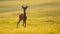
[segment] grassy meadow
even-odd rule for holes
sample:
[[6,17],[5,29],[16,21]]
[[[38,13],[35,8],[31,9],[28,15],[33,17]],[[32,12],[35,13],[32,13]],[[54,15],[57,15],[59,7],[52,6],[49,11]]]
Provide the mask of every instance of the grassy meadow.
[[[1,1],[3,0],[0,0],[0,34],[60,34],[60,0],[23,0],[19,1],[15,0],[16,1],[12,0],[14,1],[10,0],[11,1],[8,0],[4,1],[6,0]],[[20,24],[19,23],[19,27],[17,30],[16,25],[19,19],[19,14],[23,13],[22,7],[21,9],[22,4],[28,5],[28,8],[26,14],[27,12],[27,24],[26,22],[27,27],[25,29],[22,24],[23,24],[22,20]]]

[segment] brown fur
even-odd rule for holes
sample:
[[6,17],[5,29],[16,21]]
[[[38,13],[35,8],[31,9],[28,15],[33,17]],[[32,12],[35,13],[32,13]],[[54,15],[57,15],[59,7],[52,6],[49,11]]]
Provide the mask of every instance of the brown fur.
[[19,15],[19,20],[17,24],[17,29],[19,24],[21,21],[23,21],[23,27],[26,27],[26,22],[27,18],[26,14],[26,10],[28,7],[29,6],[24,6],[23,4],[22,8],[24,12],[24,13]]

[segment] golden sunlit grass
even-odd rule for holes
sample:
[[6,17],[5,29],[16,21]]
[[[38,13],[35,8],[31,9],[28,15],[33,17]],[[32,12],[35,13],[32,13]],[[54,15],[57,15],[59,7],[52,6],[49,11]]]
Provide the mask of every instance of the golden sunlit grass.
[[[0,10],[4,10],[8,10],[8,8],[11,7],[10,5],[15,5],[20,8],[21,8],[20,11],[13,11],[9,12],[11,11],[5,12],[0,13],[0,34],[60,34],[60,7],[58,6],[54,6],[42,7],[42,9],[39,5],[39,7],[37,6],[33,8],[30,7],[31,6],[35,5],[33,6],[37,5],[47,3],[60,2],[60,0],[25,0],[27,1],[21,0],[21,2],[17,1],[0,1],[0,5],[3,6],[5,7],[0,8]],[[23,4],[27,4],[30,8],[28,8],[27,13],[27,18],[28,16],[27,21],[27,25],[26,23],[27,27],[25,29],[22,24],[24,23],[22,21],[19,25],[19,28],[16,28],[16,24],[17,24],[19,18],[18,15],[22,13],[22,9],[20,5],[22,5]],[[6,5],[10,6],[8,7],[6,7],[8,6]],[[19,6],[17,5],[20,4]],[[13,8],[14,10],[14,7]],[[4,5],[5,5],[5,6],[4,6]],[[5,8],[6,8],[6,9],[5,9]]]
[[[19,12],[16,11],[16,12],[6,12],[6,13],[1,13],[0,15],[1,15],[1,18],[0,18],[0,34],[60,34],[60,23],[59,23],[60,22],[60,17],[59,16],[47,16],[47,17],[42,17],[42,16],[45,16],[43,14],[47,13],[47,12],[39,12],[39,11],[35,11],[35,10],[33,12],[31,10],[30,11],[28,9],[27,16],[28,16],[28,19],[27,19],[27,27],[25,28],[23,27],[22,23],[23,24],[22,22],[19,24],[19,28],[17,30],[16,25],[18,21],[18,15],[19,15]],[[32,13],[30,14],[30,13]],[[49,12],[48,13],[49,13]],[[4,16],[4,17],[3,17]]]
[[[22,25],[22,21],[19,25],[19,28],[17,30],[16,25],[16,24],[18,20],[17,18],[0,18],[0,34],[58,34],[56,33],[60,34],[59,31],[60,33],[60,26],[59,28],[60,25],[58,24],[56,24],[58,23],[53,21],[56,20],[51,17],[49,18],[35,18],[29,17],[31,18],[28,17],[27,23],[27,27],[25,29]],[[51,22],[49,20],[53,20]],[[52,19],[50,19],[50,18],[51,18]]]
[[[27,27],[25,29],[22,24],[23,24],[23,22],[20,23],[19,25],[19,28],[17,30],[16,25],[18,21],[18,16],[20,12],[15,11],[15,12],[6,12],[6,13],[2,13],[0,14],[1,16],[0,16],[1,18],[0,18],[0,34],[60,34],[60,23],[59,22],[60,22],[60,17],[59,16],[47,16],[47,17],[44,17],[44,14],[46,16],[45,14],[46,14],[51,12],[49,12],[50,10],[49,11],[42,11],[42,10],[40,11],[39,10],[36,10],[37,11],[33,10],[33,13],[32,10],[29,10],[27,12],[28,19],[27,19]],[[51,10],[52,13],[52,10]],[[41,11],[42,11],[42,12]],[[3,16],[4,16],[4,17]],[[43,17],[42,17],[43,16]]]

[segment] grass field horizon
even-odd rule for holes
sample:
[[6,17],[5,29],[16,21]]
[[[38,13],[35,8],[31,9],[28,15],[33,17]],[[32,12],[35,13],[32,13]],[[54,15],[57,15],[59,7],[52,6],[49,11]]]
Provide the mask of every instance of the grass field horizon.
[[[60,0],[23,0],[19,1],[17,0],[13,1],[9,0],[11,1],[7,0],[0,0],[0,34],[60,34]],[[19,27],[17,30],[16,25],[19,19],[19,14],[23,13],[23,11],[21,7],[23,4],[28,5],[28,8],[26,14],[27,12],[27,25],[26,23],[27,27],[25,28],[22,26],[23,22],[21,21],[20,25],[19,23]]]

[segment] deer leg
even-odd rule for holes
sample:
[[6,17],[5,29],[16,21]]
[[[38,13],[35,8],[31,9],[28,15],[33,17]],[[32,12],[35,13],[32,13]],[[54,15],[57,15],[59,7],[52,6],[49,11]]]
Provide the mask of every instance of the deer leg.
[[26,27],[27,16],[23,21],[23,27]]
[[21,19],[20,18],[17,24],[17,29],[19,24],[21,20]]
[[26,21],[27,20],[23,21],[23,27],[26,27]]

